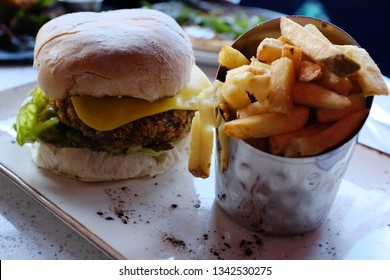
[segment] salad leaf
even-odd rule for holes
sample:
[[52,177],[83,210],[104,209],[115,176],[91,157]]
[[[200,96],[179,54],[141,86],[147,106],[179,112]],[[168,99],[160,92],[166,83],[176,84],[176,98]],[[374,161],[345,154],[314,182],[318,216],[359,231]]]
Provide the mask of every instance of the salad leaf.
[[37,87],[31,91],[26,99],[20,107],[16,120],[15,128],[17,132],[16,141],[21,146],[27,143],[32,143],[36,141],[55,144],[59,146],[68,147],[75,147],[100,148],[98,144],[95,143],[90,139],[86,137],[80,132],[60,122],[55,109],[49,102],[49,97],[38,87]]
[[41,134],[46,136],[48,130],[52,130],[54,128],[58,125],[59,121],[55,114],[54,108],[49,104],[49,98],[41,89],[37,87],[30,92],[27,98],[23,103],[19,110],[16,121],[16,129],[17,133],[16,140],[18,144],[22,146],[26,143],[31,143],[41,138]]
[[215,31],[220,39],[226,39],[235,40],[242,34],[249,29],[263,22],[267,19],[265,15],[250,15],[243,11],[230,11],[222,6],[216,8],[212,10],[205,10],[196,5],[197,1],[170,1],[159,3],[152,5],[146,1],[142,1],[145,8],[153,8],[161,11],[171,16],[182,26],[198,26]]

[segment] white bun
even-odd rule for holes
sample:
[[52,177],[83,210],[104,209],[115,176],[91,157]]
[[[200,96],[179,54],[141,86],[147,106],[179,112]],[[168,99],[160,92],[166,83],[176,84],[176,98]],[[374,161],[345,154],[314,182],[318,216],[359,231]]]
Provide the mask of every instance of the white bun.
[[90,12],[82,12],[66,14],[50,21],[41,28],[37,35],[34,53],[34,64],[38,71],[38,84],[45,93],[59,100],[72,95],[88,95],[97,97],[110,95],[115,96],[131,96],[151,101],[166,97],[173,96],[187,84],[190,79],[192,66],[195,61],[191,44],[186,34],[173,18],[159,11],[147,9],[125,9],[98,13]]
[[31,148],[33,162],[39,167],[50,171],[56,174],[73,178],[78,180],[87,182],[112,181],[147,176],[154,176],[163,173],[172,168],[186,156],[188,147],[188,137],[177,143],[176,147],[158,156],[152,156],[142,153],[124,154],[116,155],[106,152],[98,152],[83,148],[73,148],[57,147],[51,144],[35,142]]

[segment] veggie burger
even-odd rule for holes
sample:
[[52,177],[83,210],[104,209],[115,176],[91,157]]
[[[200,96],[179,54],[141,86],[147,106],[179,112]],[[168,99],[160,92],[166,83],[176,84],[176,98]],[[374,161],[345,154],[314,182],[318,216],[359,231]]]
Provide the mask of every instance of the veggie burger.
[[126,9],[99,13],[85,12],[66,14],[56,18],[43,25],[37,34],[34,55],[34,64],[38,73],[37,87],[31,92],[20,108],[16,121],[17,139],[18,144],[31,143],[33,162],[40,167],[58,174],[74,177],[82,181],[102,181],[123,179],[148,175],[153,176],[164,172],[175,164],[186,150],[186,142],[196,107],[196,97],[201,90],[210,85],[209,78],[196,66],[191,44],[187,36],[173,18],[159,11],[147,9]]

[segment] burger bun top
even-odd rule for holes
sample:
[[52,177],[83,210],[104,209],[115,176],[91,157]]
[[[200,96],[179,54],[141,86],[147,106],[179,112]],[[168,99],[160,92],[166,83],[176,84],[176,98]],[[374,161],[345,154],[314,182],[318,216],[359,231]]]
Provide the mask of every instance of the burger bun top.
[[34,52],[34,64],[38,72],[38,84],[47,95],[59,100],[74,95],[84,95],[96,97],[109,96],[131,96],[152,102],[161,98],[173,96],[185,86],[190,79],[192,67],[195,61],[191,44],[186,34],[173,18],[159,11],[148,9],[125,9],[98,13],[90,12],[81,12],[66,14],[49,21],[39,31],[36,38],[36,44]]

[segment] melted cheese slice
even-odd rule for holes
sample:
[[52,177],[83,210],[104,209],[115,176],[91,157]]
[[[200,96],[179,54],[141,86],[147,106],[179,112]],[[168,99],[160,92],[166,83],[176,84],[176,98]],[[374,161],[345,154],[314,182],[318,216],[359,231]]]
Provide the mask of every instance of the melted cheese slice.
[[101,131],[105,131],[112,130],[125,124],[144,117],[171,110],[197,110],[196,99],[198,95],[202,90],[210,85],[210,82],[206,75],[195,65],[192,70],[191,80],[176,96],[158,100],[152,103],[144,100],[130,97],[108,97],[96,98],[88,96],[75,96],[71,97],[72,102],[79,118],[87,125],[94,129]]

